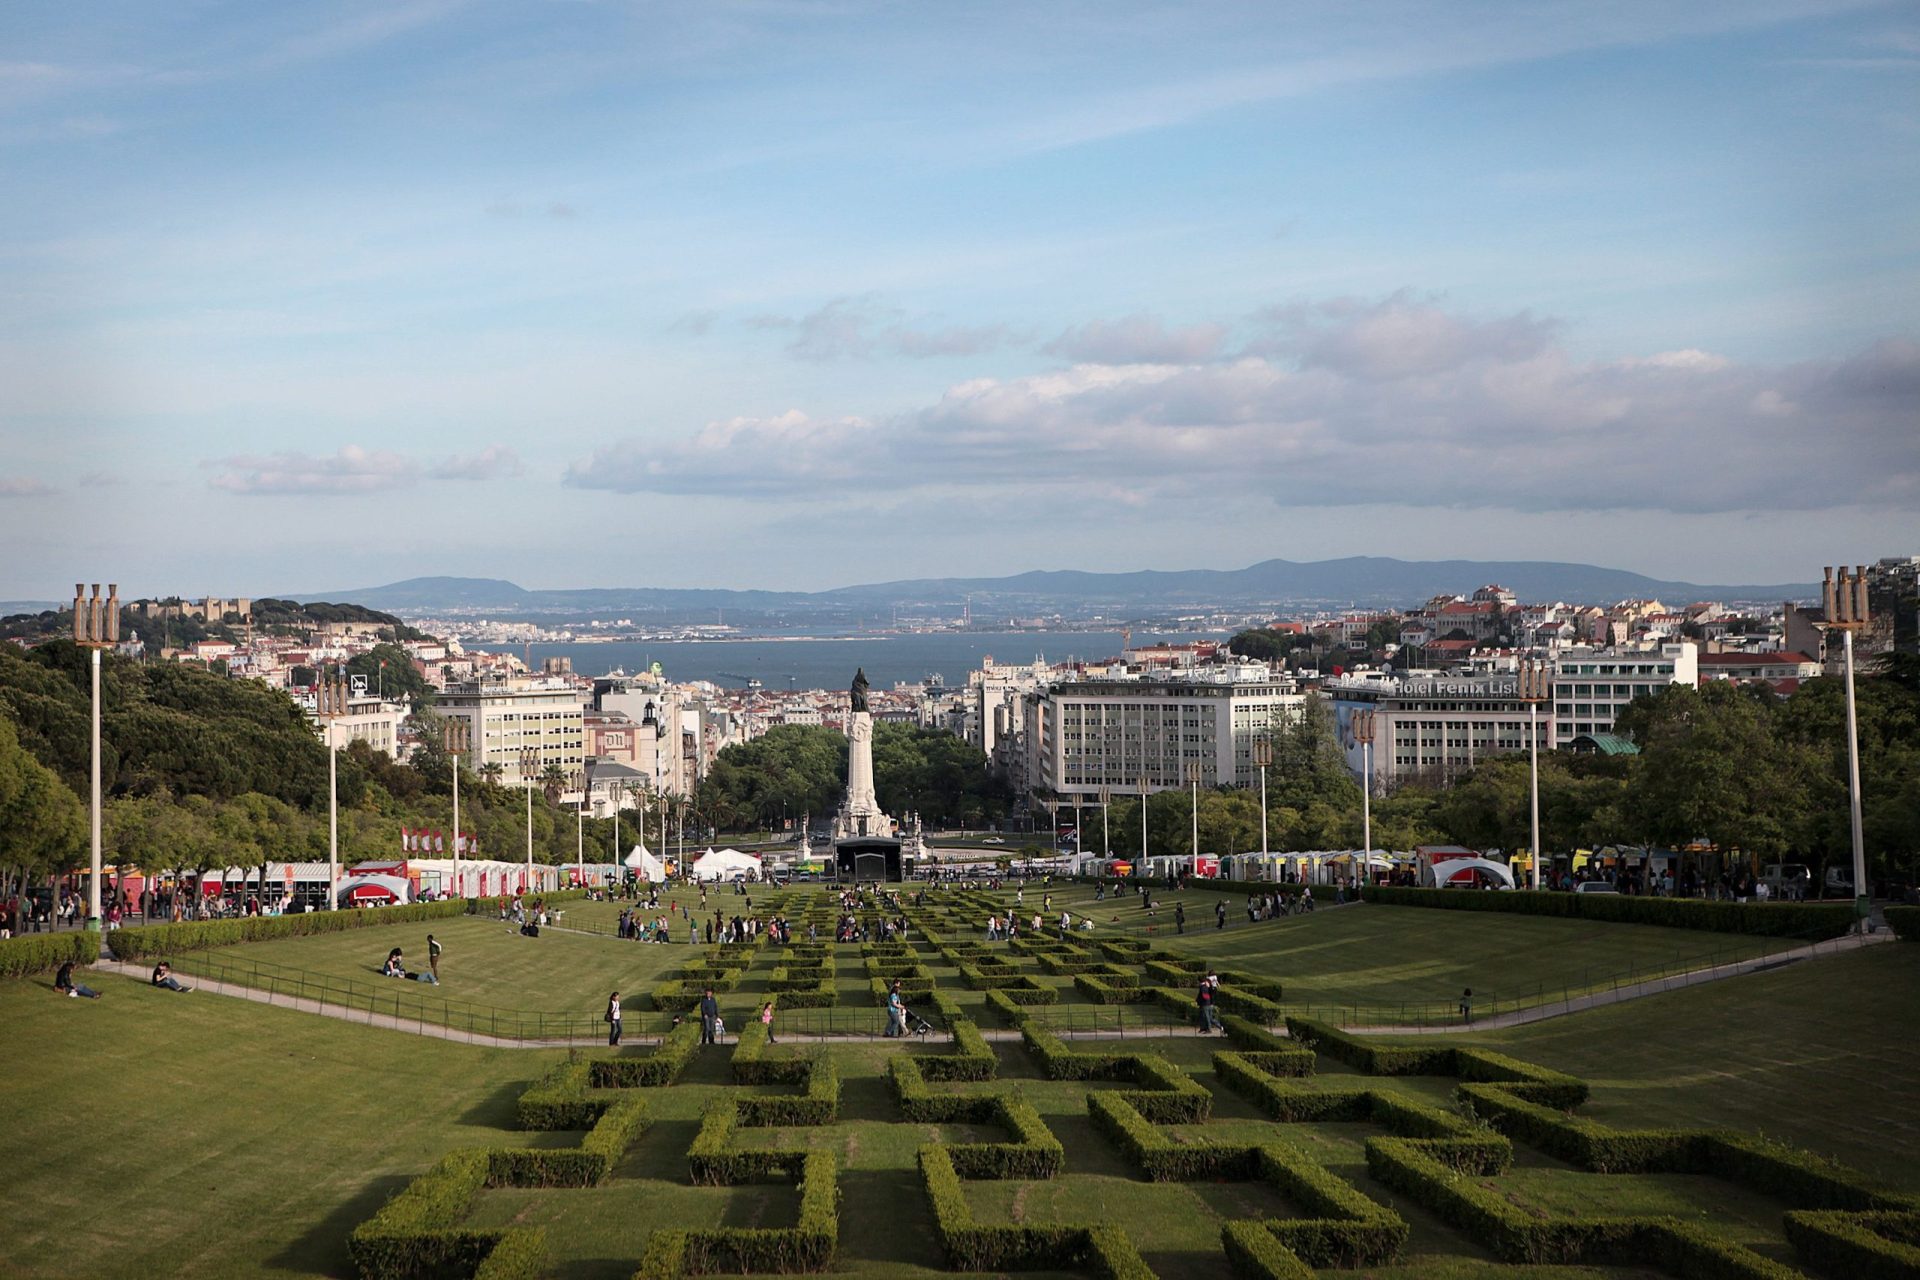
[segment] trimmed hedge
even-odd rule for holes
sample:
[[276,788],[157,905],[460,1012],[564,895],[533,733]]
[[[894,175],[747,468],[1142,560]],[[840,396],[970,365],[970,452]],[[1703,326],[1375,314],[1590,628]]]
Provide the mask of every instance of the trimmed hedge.
[[825,1270],[832,1262],[837,1245],[839,1194],[837,1162],[833,1152],[818,1151],[807,1153],[786,1153],[792,1158],[791,1171],[798,1182],[801,1200],[797,1226],[789,1228],[743,1228],[729,1227],[656,1231],[650,1239],[634,1280],[676,1280],[684,1276],[724,1273],[793,1273]]
[[801,1077],[805,1085],[803,1092],[795,1094],[751,1095],[737,1099],[739,1123],[746,1127],[815,1126],[830,1123],[836,1118],[841,1094],[841,1082],[834,1059],[823,1053],[810,1059],[797,1061],[804,1071]]
[[1314,1280],[1315,1272],[1288,1249],[1259,1221],[1241,1220],[1224,1223],[1222,1229],[1222,1244],[1232,1274],[1242,1280]]
[[524,1091],[517,1102],[517,1118],[520,1128],[536,1130],[589,1129],[607,1108],[606,1100],[587,1097],[590,1065],[582,1060],[558,1063]]
[[1920,1210],[1856,1213],[1837,1211],[1795,1211],[1785,1214],[1785,1232],[1800,1256],[1818,1271],[1855,1280],[1912,1280],[1920,1275]]
[[1883,907],[1883,913],[1889,926],[1897,938],[1904,941],[1920,941],[1920,906],[1899,905]]
[[459,1227],[489,1175],[489,1153],[480,1149],[448,1153],[431,1170],[412,1180],[370,1219],[354,1229],[348,1240],[348,1252],[363,1280],[406,1280],[452,1273],[498,1280],[532,1280],[545,1272],[544,1234],[539,1228],[492,1230]]
[[1614,894],[1580,894],[1540,891],[1483,892],[1363,885],[1362,900],[1386,905],[1557,916],[1618,923],[1637,923],[1684,929],[1818,940],[1839,936],[1851,930],[1854,919],[1852,903],[1745,903]]
[[700,1026],[697,1021],[689,1021],[673,1029],[647,1054],[592,1059],[589,1063],[589,1083],[596,1088],[654,1087],[669,1084],[684,1070],[699,1048]]
[[92,931],[71,931],[62,933],[30,934],[0,941],[0,978],[15,978],[55,970],[70,961],[77,965],[91,965],[99,958],[101,933]]
[[609,1104],[577,1148],[498,1148],[488,1151],[487,1187],[585,1187],[599,1184],[649,1124],[645,1097],[631,1097]]
[[951,1021],[951,1026],[955,1047],[951,1054],[931,1055],[917,1059],[917,1067],[926,1079],[975,1081],[993,1079],[997,1071],[997,1060],[989,1044],[972,1020],[961,1018]]
[[129,962],[170,957],[189,952],[249,942],[332,933],[366,927],[415,923],[467,915],[467,902],[455,900],[384,907],[304,913],[274,917],[268,916],[123,927],[107,934],[109,948],[117,959]]
[[1035,1225],[1017,1224],[982,1226],[974,1222],[948,1147],[928,1145],[917,1153],[923,1181],[950,1268],[965,1271],[1026,1270],[1038,1269],[1071,1270],[1086,1264],[1097,1275],[1133,1278],[1145,1274],[1136,1254],[1125,1260],[1117,1229],[1108,1229],[1096,1245],[1093,1227],[1062,1224]]

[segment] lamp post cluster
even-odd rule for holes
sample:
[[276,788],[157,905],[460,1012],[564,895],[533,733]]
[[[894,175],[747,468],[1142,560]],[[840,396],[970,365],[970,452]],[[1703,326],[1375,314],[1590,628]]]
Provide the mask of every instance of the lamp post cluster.
[[1350,721],[1354,740],[1360,744],[1362,753],[1363,808],[1363,858],[1370,859],[1372,850],[1370,806],[1372,767],[1372,749],[1376,731],[1376,712],[1370,709],[1355,712]]
[[519,764],[525,795],[526,825],[526,892],[534,892],[533,851],[534,840],[533,821],[533,795],[535,776],[540,766],[540,754],[537,748],[522,747],[519,757]]
[[1864,936],[1870,911],[1870,898],[1866,877],[1855,685],[1855,633],[1870,627],[1868,592],[1864,566],[1858,566],[1852,574],[1842,565],[1837,581],[1833,567],[1826,567],[1823,585],[1823,604],[1828,629],[1841,631],[1843,643],[1852,858],[1856,928]]
[[1267,799],[1268,771],[1273,763],[1273,744],[1271,738],[1261,737],[1254,740],[1251,745],[1252,762],[1260,770],[1260,803],[1262,874],[1266,873],[1269,848]]
[[325,909],[332,910],[337,906],[339,874],[337,783],[338,737],[335,722],[349,713],[348,688],[346,678],[336,670],[332,675],[321,675],[318,679],[315,695],[315,717],[324,727],[327,741],[329,769],[329,869]]
[[456,896],[464,897],[461,863],[462,845],[460,822],[460,757],[471,748],[471,725],[465,718],[447,720],[443,725],[443,747],[451,762],[452,782],[452,815],[453,887]]
[[1530,797],[1531,844],[1530,867],[1530,887],[1537,892],[1541,887],[1541,859],[1538,757],[1538,713],[1540,705],[1551,697],[1552,674],[1550,664],[1540,660],[1524,660],[1518,670],[1519,698],[1527,704],[1529,713]]
[[100,583],[93,584],[90,598],[83,593],[83,584],[77,583],[73,605],[73,629],[76,644],[89,650],[91,681],[90,854],[90,875],[86,929],[97,932],[101,927],[102,831],[101,812],[102,796],[101,773],[101,682],[102,650],[117,645],[119,638],[119,607],[116,584],[109,584],[107,597],[102,598]]

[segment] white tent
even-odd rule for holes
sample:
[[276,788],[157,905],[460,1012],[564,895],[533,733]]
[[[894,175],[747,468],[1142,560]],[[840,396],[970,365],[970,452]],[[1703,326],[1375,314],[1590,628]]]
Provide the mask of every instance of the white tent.
[[365,875],[343,876],[336,887],[337,901],[355,901],[374,897],[376,891],[381,891],[403,904],[412,900],[412,885],[407,879],[391,875],[375,874]]
[[1479,857],[1464,857],[1435,862],[1423,862],[1421,869],[1421,882],[1424,887],[1443,887],[1449,884],[1455,876],[1468,871],[1476,872],[1494,881],[1498,888],[1513,889],[1515,885],[1513,874],[1506,864]]
[[664,863],[645,848],[644,843],[635,845],[623,860],[623,865],[637,873],[640,879],[651,882],[664,882],[666,878]]
[[737,875],[758,875],[761,869],[760,860],[728,847],[717,851],[710,848],[693,863],[691,873],[694,879],[704,881],[715,881],[732,878]]

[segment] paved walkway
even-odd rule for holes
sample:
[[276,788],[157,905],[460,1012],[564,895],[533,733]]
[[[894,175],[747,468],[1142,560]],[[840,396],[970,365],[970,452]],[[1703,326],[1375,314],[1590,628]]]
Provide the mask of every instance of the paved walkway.
[[[1851,935],[1767,955],[1585,994],[1481,1019],[1470,1024],[1352,1026],[1355,1034],[1390,1036],[1462,1035],[1530,1024],[1659,994],[1772,969],[1813,958],[1893,942],[1890,930],[1865,937]],[[452,1028],[418,1018],[408,1019],[231,983],[195,978],[194,990],[457,1043],[496,1048],[533,1049],[592,1047],[605,1043],[603,1037],[517,1039]],[[1197,1034],[1189,1025],[1170,1023],[1162,1025],[1143,1024],[1119,1034],[1111,1030],[1055,1028],[1063,1038],[1167,1038]],[[883,1036],[827,1035],[778,1031],[779,1043],[837,1043],[884,1040]],[[93,969],[147,982],[151,968],[102,958]],[[1012,1042],[1021,1039],[1015,1028],[980,1029],[988,1042]],[[655,1042],[659,1037],[639,1033],[626,1038],[635,1045]]]

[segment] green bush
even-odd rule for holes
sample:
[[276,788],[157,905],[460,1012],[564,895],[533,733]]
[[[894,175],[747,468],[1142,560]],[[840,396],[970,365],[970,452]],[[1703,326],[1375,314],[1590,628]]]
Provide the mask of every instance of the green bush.
[[983,1226],[975,1224],[947,1146],[928,1145],[917,1153],[923,1181],[950,1268],[965,1271],[989,1271],[1019,1269],[1071,1269],[1086,1253],[1089,1232],[1087,1227],[1064,1225],[1005,1225]]
[[824,1270],[831,1264],[837,1245],[839,1194],[836,1158],[832,1152],[787,1153],[791,1158],[789,1170],[799,1183],[801,1201],[797,1224],[790,1228],[750,1228],[728,1227],[657,1231],[650,1239],[634,1280],[676,1280],[683,1276],[729,1273],[798,1273]]
[[0,941],[0,978],[14,978],[55,970],[69,961],[77,965],[91,965],[99,958],[101,933],[88,931],[71,931],[62,933],[30,934]]
[[823,1053],[810,1059],[794,1060],[803,1069],[799,1079],[804,1081],[805,1089],[799,1094],[749,1095],[737,1099],[739,1123],[750,1127],[791,1126],[812,1126],[831,1123],[837,1115],[841,1091],[840,1078],[833,1058]]
[[1314,1280],[1315,1272],[1288,1249],[1261,1222],[1242,1220],[1225,1223],[1222,1228],[1222,1243],[1231,1273],[1242,1280]]
[[1320,1021],[1288,1016],[1284,1021],[1291,1037],[1297,1042],[1310,1039],[1319,1051],[1372,1075],[1447,1075],[1453,1073],[1453,1049],[1448,1046],[1409,1046],[1383,1045]]
[[1920,1275],[1920,1211],[1910,1209],[1902,1211],[1864,1212],[1797,1210],[1785,1214],[1785,1233],[1801,1258],[1820,1273],[1857,1280],[1911,1280]]
[[599,1119],[607,1104],[603,1099],[589,1099],[586,1093],[590,1068],[585,1061],[569,1061],[555,1065],[521,1094],[517,1104],[517,1118],[520,1128],[532,1130],[560,1130],[587,1129]]
[[1622,895],[1521,891],[1494,893],[1365,885],[1362,899],[1387,905],[1559,916],[1619,923],[1638,923],[1685,929],[1819,940],[1848,933],[1854,920],[1852,904],[1794,903],[1745,903]]
[[349,1234],[348,1253],[363,1280],[410,1280],[444,1274],[485,1275],[495,1280],[530,1280],[544,1273],[544,1234],[537,1229],[485,1230],[458,1226],[487,1180],[490,1161],[487,1151],[467,1150],[450,1153],[431,1169],[410,1182],[372,1217]]
[[925,1079],[952,1080],[986,1080],[994,1078],[997,1071],[997,1060],[990,1045],[971,1020],[960,1018],[950,1023],[955,1045],[954,1053],[921,1057],[916,1063]]
[[689,1020],[671,1031],[647,1054],[592,1059],[589,1063],[589,1083],[595,1088],[622,1088],[651,1087],[669,1084],[684,1070],[699,1048],[700,1026],[697,1020]]
[[366,927],[412,924],[467,914],[467,903],[457,900],[428,903],[248,918],[123,927],[107,935],[109,948],[117,959],[129,962],[170,957],[190,952],[248,942],[331,933]]
[[1891,905],[1882,909],[1889,926],[1897,938],[1904,941],[1920,941],[1920,906]]

